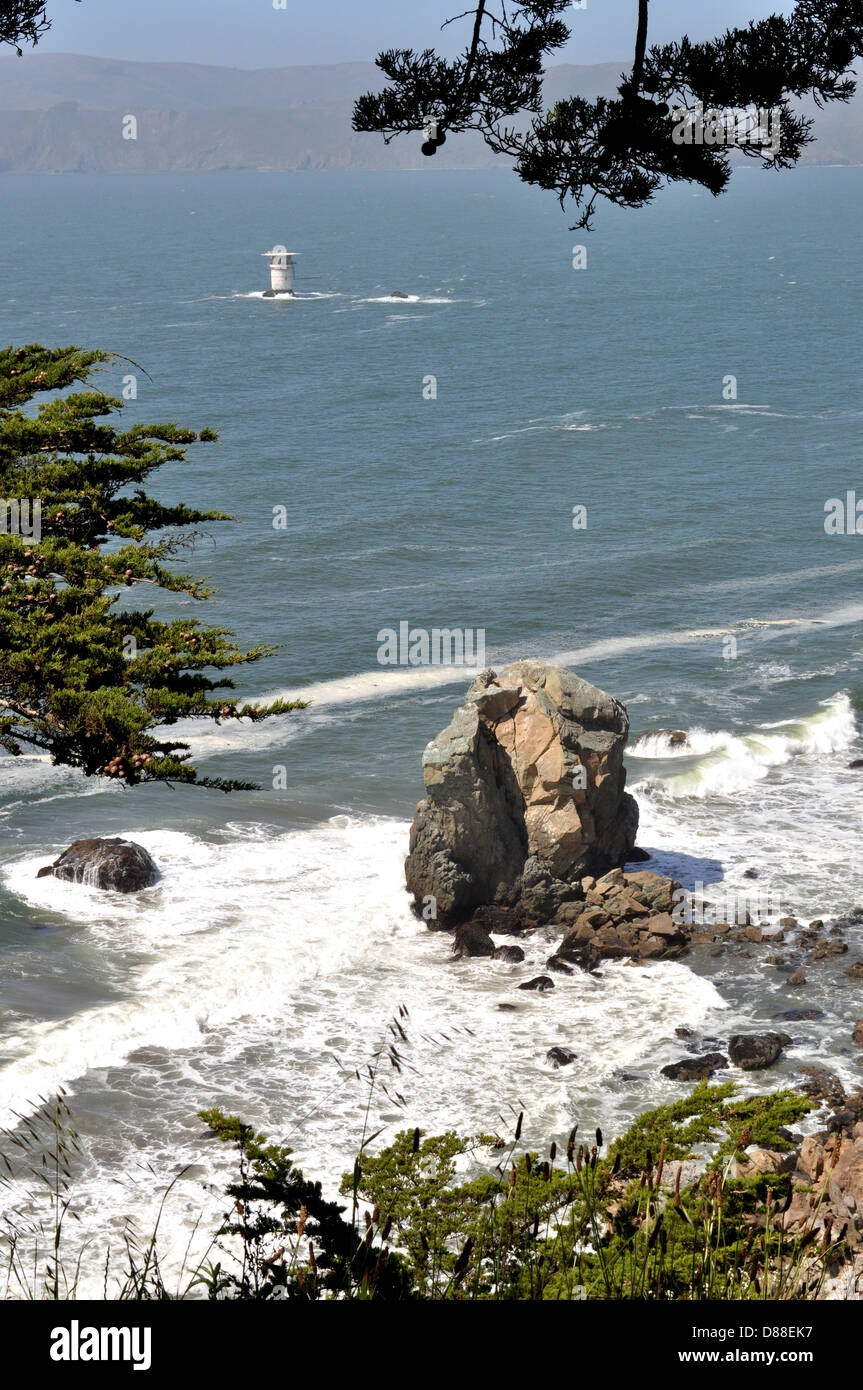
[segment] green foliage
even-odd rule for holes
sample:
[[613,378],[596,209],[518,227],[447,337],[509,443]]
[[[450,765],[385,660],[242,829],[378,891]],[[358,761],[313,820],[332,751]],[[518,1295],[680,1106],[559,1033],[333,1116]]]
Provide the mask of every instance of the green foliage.
[[[149,1239],[127,1224],[119,1299],[184,1299],[203,1287],[211,1298],[254,1300],[502,1301],[814,1299],[821,1295],[827,1268],[845,1258],[844,1234],[821,1215],[831,1173],[826,1172],[815,1195],[814,1210],[786,1233],[780,1219],[799,1187],[789,1174],[739,1175],[745,1157],[734,1148],[751,1140],[782,1144],[777,1128],[804,1115],[810,1102],[789,1092],[738,1100],[731,1086],[697,1088],[690,1097],[642,1116],[602,1157],[603,1138],[576,1146],[577,1126],[560,1154],[553,1143],[546,1157],[518,1151],[521,1119],[508,1146],[495,1136],[423,1135],[419,1129],[403,1131],[376,1156],[363,1148],[340,1190],[352,1198],[350,1218],[294,1165],[289,1147],[272,1143],[237,1117],[212,1108],[199,1113],[214,1136],[237,1151],[238,1176],[226,1189],[232,1203],[203,1263],[183,1268],[170,1292],[163,1277],[158,1244],[159,1220],[173,1183],[166,1189]],[[92,1240],[84,1243],[69,1269],[62,1256],[64,1230],[75,1214],[70,1193],[79,1143],[62,1093],[6,1134],[0,1158],[0,1185],[18,1193],[29,1182],[24,1214],[9,1200],[0,1228],[0,1291],[14,1297],[75,1299],[85,1259],[92,1259]],[[694,1178],[684,1179],[679,1164],[691,1142],[711,1147]],[[38,1217],[40,1199],[48,1204],[48,1219]],[[106,1298],[110,1258],[103,1259]]]
[[139,585],[201,601],[209,597],[206,585],[170,569],[165,562],[194,542],[194,534],[180,529],[155,540],[156,533],[230,519],[223,513],[157,501],[143,490],[148,476],[167,462],[186,462],[186,445],[217,439],[210,429],[195,433],[172,424],[135,425],[125,432],[102,421],[122,408],[122,401],[91,389],[51,398],[29,413],[23,409],[34,397],[87,381],[96,367],[114,360],[103,352],[30,346],[0,350],[0,496],[5,524],[6,502],[41,504],[41,539],[0,531],[0,747],[17,756],[26,745],[49,752],[55,762],[134,785],[143,781],[186,782],[228,791],[251,784],[199,777],[189,760],[188,744],[158,737],[160,729],[184,718],[260,720],[304,707],[302,701],[240,706],[225,694],[235,683],[220,673],[261,660],[273,647],[237,648],[230,632],[188,619],[156,619],[153,609],[123,609],[120,594]]
[[218,1234],[240,1245],[238,1273],[212,1265],[202,1276],[211,1297],[309,1299],[337,1296],[391,1300],[411,1297],[411,1287],[400,1260],[384,1246],[375,1246],[369,1223],[362,1233],[342,1216],[345,1208],[323,1198],[321,1184],[308,1181],[292,1162],[290,1148],[272,1144],[239,1119],[212,1108],[199,1114],[216,1137],[238,1149],[240,1178],[226,1189],[235,1204]]
[[696,1149],[718,1144],[712,1162],[715,1167],[749,1143],[784,1151],[791,1145],[776,1131],[796,1122],[811,1109],[811,1101],[791,1091],[780,1091],[770,1095],[737,1099],[734,1082],[713,1087],[701,1082],[688,1096],[645,1113],[636,1120],[627,1132],[611,1145],[610,1156],[618,1159],[623,1173],[638,1172],[650,1166],[664,1144],[666,1161],[687,1159]]
[[[542,111],[543,61],[567,42],[569,0],[525,0],[499,10],[481,0],[457,18],[471,21],[471,39],[462,56],[448,62],[432,50],[387,50],[375,60],[389,83],[381,92],[363,94],[354,105],[354,129],[380,132],[388,142],[398,133],[420,131],[426,117],[433,117],[443,133],[476,130],[495,153],[510,155],[521,180],[555,192],[563,205],[569,197],[582,212],[576,227],[589,227],[598,197],[632,209],[645,205],[665,181],[696,182],[715,195],[726,189],[730,176],[729,150],[736,149],[774,169],[792,166],[812,139],[812,121],[797,114],[791,99],[811,94],[818,104],[849,100],[856,87],[848,68],[863,51],[863,0],[799,0],[789,16],[773,15],[698,45],[685,36],[677,43],[647,48],[649,0],[638,0],[633,67],[621,80],[616,100],[572,97]],[[671,110],[696,113],[700,105],[709,110],[771,109],[778,118],[778,141],[761,146],[750,143],[735,126],[725,143],[677,143],[672,139]],[[528,112],[529,122],[507,123]]]

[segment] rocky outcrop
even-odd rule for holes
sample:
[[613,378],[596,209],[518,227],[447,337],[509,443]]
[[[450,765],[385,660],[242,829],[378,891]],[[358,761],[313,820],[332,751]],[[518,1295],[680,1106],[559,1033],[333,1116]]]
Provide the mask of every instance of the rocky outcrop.
[[589,875],[581,880],[584,902],[565,905],[558,914],[558,922],[565,931],[557,953],[560,958],[591,971],[600,960],[630,958],[647,961],[673,958],[688,950],[689,934],[686,927],[675,921],[671,913],[681,886],[674,880],[645,870],[628,873],[616,868],[599,879]]
[[75,842],[52,864],[39,869],[38,878],[52,875],[59,879],[109,891],[132,893],[151,886],[160,878],[158,868],[149,853],[140,845],[118,838],[80,840]]
[[792,1178],[792,1198],[787,1208],[778,1218],[778,1225],[786,1231],[798,1230],[803,1227],[821,1234],[828,1222],[833,1240],[843,1239],[852,1246],[863,1244],[863,1123],[851,1113],[846,1124],[827,1134],[823,1132],[805,1137],[796,1156]]
[[427,746],[422,763],[427,798],[418,805],[411,832],[405,880],[417,906],[434,897],[439,925],[453,925],[485,903],[517,909],[527,924],[550,920],[561,904],[581,898],[580,878],[623,864],[634,845],[638,818],[636,802],[624,791],[623,753],[630,725],[624,707],[609,695],[559,667],[524,660],[496,672],[485,670],[474,680],[450,725]]

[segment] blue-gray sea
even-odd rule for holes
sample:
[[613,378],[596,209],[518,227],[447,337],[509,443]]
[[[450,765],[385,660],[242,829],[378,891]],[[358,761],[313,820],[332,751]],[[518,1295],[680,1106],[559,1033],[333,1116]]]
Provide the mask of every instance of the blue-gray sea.
[[[848,932],[850,956],[807,969],[808,985],[793,991],[762,949],[561,978],[547,996],[516,991],[549,955],[549,940],[532,938],[525,965],[448,960],[448,941],[411,917],[401,875],[410,819],[422,791],[420,754],[458,705],[471,673],[379,664],[379,632],[388,627],[483,629],[489,665],[528,655],[558,660],[626,702],[634,731],[677,728],[690,736],[683,756],[658,737],[627,758],[652,867],[724,893],[757,888],[788,912],[827,920],[863,903],[860,752],[863,536],[825,531],[825,503],[863,489],[860,256],[863,169],[813,168],[775,176],[743,169],[724,198],[674,188],[641,213],[603,209],[592,234],[573,233],[556,202],[505,173],[5,176],[0,187],[0,342],[95,345],[129,358],[99,382],[118,393],[136,377],[126,419],[216,427],[220,444],[195,446],[154,483],[161,496],[232,512],[179,561],[217,587],[209,618],[279,651],[241,676],[243,694],[303,693],[309,709],[255,728],[222,726],[189,733],[202,772],[259,781],[260,793],[116,788],[29,757],[0,760],[0,1123],[63,1084],[86,1148],[74,1180],[81,1225],[102,1253],[132,1214],[144,1227],[164,1184],[191,1164],[171,1194],[162,1229],[179,1251],[197,1215],[212,1230],[227,1156],[206,1142],[196,1110],[217,1103],[291,1144],[304,1168],[332,1186],[355,1154],[367,1093],[352,1072],[373,1054],[395,1009],[408,1006],[411,1070],[394,1079],[407,1107],[374,1093],[374,1127],[489,1128],[525,1109],[525,1141],[539,1145],[579,1122],[614,1134],[640,1109],[679,1093],[658,1071],[683,1051],[676,1027],[720,1041],[796,1007],[824,1012],[797,1024],[783,1062],[748,1085],[780,1085],[804,1063],[826,1062],[851,1086],[862,1079],[850,1035],[863,995],[842,971],[863,945],[863,927]],[[126,834],[150,848],[163,873],[159,886],[125,899],[34,875],[75,837]],[[264,251],[277,242],[300,252],[299,299],[267,301]],[[544,1060],[552,1044],[571,1046],[578,1062],[556,1072]],[[586,268],[573,268],[575,245],[586,245]]]

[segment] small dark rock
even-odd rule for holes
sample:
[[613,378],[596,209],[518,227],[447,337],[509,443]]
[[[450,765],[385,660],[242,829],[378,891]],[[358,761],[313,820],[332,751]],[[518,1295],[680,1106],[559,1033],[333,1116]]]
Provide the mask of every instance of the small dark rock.
[[514,964],[522,962],[525,958],[525,953],[519,946],[504,945],[495,949],[494,954],[495,959]]
[[549,976],[541,975],[519,985],[519,990],[528,990],[544,992],[554,989],[554,982]]
[[816,1008],[812,1009],[793,1009],[779,1013],[774,1016],[784,1021],[799,1022],[817,1020],[824,1017],[824,1011]]
[[546,1055],[546,1063],[556,1068],[560,1068],[568,1065],[577,1059],[577,1055],[569,1049],[561,1046],[555,1046],[550,1049]]
[[685,1040],[692,1040],[695,1036],[693,1030],[685,1026],[677,1026],[674,1031],[676,1036]]
[[783,1126],[776,1126],[775,1135],[791,1148],[799,1146],[802,1136],[794,1132]]
[[743,877],[747,879],[756,879],[759,877],[759,873],[757,869],[749,868],[743,873]]
[[661,1068],[661,1074],[672,1080],[689,1082],[709,1079],[717,1069],[728,1067],[728,1060],[720,1053],[712,1053],[699,1057],[686,1058]]
[[788,978],[786,982],[789,986],[803,986],[806,982],[806,977],[801,969],[796,969]]
[[863,959],[856,961],[846,969],[845,973],[850,978],[854,980],[863,980]]
[[848,765],[849,770],[863,770],[863,759],[856,759],[851,762]]

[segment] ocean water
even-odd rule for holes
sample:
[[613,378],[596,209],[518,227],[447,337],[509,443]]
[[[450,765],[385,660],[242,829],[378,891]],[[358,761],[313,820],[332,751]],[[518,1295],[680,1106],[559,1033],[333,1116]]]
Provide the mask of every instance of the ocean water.
[[[863,903],[860,775],[847,767],[860,752],[863,537],[825,533],[825,502],[862,486],[858,228],[863,214],[863,170],[816,168],[773,177],[744,169],[722,200],[675,188],[641,214],[604,211],[593,235],[572,234],[557,204],[504,173],[6,177],[0,185],[0,341],[95,344],[131,358],[103,382],[119,394],[125,372],[138,376],[126,418],[215,426],[222,438],[159,474],[159,495],[231,511],[184,564],[219,590],[207,616],[279,651],[241,676],[243,695],[304,694],[310,708],[266,725],[186,731],[202,771],[259,781],[255,794],[103,786],[34,756],[0,760],[0,1124],[9,1124],[62,1084],[86,1146],[74,1187],[82,1226],[101,1252],[133,1214],[144,1228],[163,1187],[185,1166],[162,1221],[166,1242],[179,1253],[196,1219],[212,1230],[229,1157],[207,1141],[195,1111],[217,1103],[291,1144],[305,1169],[334,1185],[355,1154],[368,1093],[353,1071],[373,1056],[397,1007],[409,1008],[410,1068],[374,1093],[371,1117],[383,1129],[505,1126],[523,1108],[527,1143],[561,1138],[575,1121],[616,1133],[642,1108],[679,1093],[658,1068],[681,1055],[680,1025],[709,1038],[771,1025],[789,1007],[820,1008],[823,1018],[795,1024],[786,1058],[750,1086],[788,1082],[803,1062],[827,1063],[850,1085],[861,1081],[850,1034],[863,1000],[842,970],[863,944],[850,930],[851,956],[811,967],[806,990],[792,992],[761,950],[561,978],[548,996],[516,991],[550,954],[550,939],[530,938],[524,966],[448,959],[448,941],[411,917],[401,875],[410,819],[422,791],[420,752],[458,706],[470,672],[379,665],[378,632],[399,625],[483,629],[490,665],[529,655],[563,662],[626,702],[634,730],[686,729],[685,754],[657,736],[629,750],[628,767],[652,867],[718,893],[758,889],[789,913],[829,919]],[[123,833],[149,847],[164,873],[156,888],[128,900],[34,876],[74,837]],[[278,241],[302,251],[297,301],[266,301],[263,250]],[[573,1067],[554,1072],[544,1054],[557,1043],[579,1054]],[[572,268],[577,242],[587,243],[587,269]],[[572,529],[577,505],[587,507],[587,529]]]

